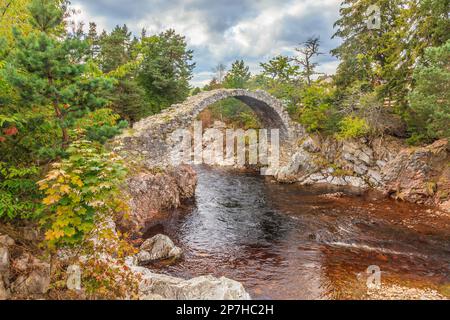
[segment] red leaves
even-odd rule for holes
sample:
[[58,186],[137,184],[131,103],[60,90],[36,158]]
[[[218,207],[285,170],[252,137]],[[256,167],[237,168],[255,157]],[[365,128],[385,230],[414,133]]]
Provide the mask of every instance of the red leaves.
[[18,133],[18,129],[14,126],[10,127],[5,129],[3,129],[3,133],[8,136],[12,136],[17,134]]
[[[16,135],[19,131],[18,131],[17,127],[13,126],[3,129],[3,131],[4,135],[8,136],[12,136]],[[5,140],[7,139],[3,136],[0,136],[0,143],[7,141]]]

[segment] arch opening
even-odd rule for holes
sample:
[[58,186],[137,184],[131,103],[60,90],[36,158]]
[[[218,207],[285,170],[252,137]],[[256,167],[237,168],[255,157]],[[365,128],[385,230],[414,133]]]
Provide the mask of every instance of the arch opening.
[[234,98],[242,102],[249,107],[254,112],[264,128],[267,129],[279,129],[281,140],[287,140],[290,132],[290,123],[289,116],[282,105],[280,101],[272,97],[264,91],[250,91],[242,89],[219,89],[211,91],[204,92],[192,97],[185,102],[189,104],[194,100],[194,117],[213,104],[228,98]]

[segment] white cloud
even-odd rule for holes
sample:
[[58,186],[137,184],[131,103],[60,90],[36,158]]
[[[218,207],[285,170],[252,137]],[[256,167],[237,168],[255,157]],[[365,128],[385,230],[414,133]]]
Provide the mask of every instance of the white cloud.
[[[117,0],[72,0],[73,6],[82,11],[77,19],[96,22],[100,30],[104,28],[108,30],[117,24],[127,24],[130,29],[138,35],[144,26],[150,33],[156,33],[173,27],[177,32],[186,36],[188,44],[194,51],[194,59],[197,64],[192,84],[196,85],[205,84],[212,76],[211,68],[219,63],[224,63],[229,67],[234,60],[242,59],[249,65],[252,72],[259,71],[259,63],[279,54],[293,55],[293,48],[309,36],[316,35],[321,36],[322,46],[328,50],[338,44],[337,40],[330,40],[333,33],[332,25],[338,16],[340,0],[294,0],[282,2],[273,0],[224,0],[220,1],[200,0],[177,0],[173,1],[151,0],[138,0],[128,3]],[[333,73],[337,65],[336,61],[329,56],[322,56],[322,72]]]

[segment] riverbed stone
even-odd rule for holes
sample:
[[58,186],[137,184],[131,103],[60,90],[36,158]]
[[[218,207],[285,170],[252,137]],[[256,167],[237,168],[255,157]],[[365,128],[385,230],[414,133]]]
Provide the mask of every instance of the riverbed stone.
[[182,250],[174,244],[170,238],[162,234],[158,234],[144,241],[140,247],[140,251],[137,256],[139,263],[144,264],[152,261],[164,259],[174,259],[179,258],[182,254]]

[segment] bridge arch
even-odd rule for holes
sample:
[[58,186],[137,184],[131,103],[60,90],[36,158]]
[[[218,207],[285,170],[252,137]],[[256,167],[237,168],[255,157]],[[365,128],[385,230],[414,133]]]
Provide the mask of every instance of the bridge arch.
[[145,118],[134,124],[133,128],[116,140],[120,142],[122,148],[136,155],[145,155],[149,164],[155,164],[163,162],[167,155],[169,147],[168,138],[173,131],[184,128],[189,128],[197,118],[198,114],[213,104],[224,99],[233,97],[247,104],[256,114],[265,128],[270,129],[276,128],[280,130],[280,143],[287,145],[293,141],[303,132],[303,128],[291,120],[281,101],[273,97],[265,91],[259,90],[253,91],[242,89],[217,89],[210,91],[205,91],[190,97],[181,103],[175,104],[158,114]]
[[177,113],[180,113],[187,117],[187,121],[191,121],[195,119],[199,113],[211,105],[219,101],[229,98],[235,98],[241,101],[250,107],[256,114],[266,129],[278,128],[280,131],[280,136],[284,139],[288,138],[292,130],[292,124],[289,116],[281,102],[264,91],[260,90],[255,91],[251,91],[243,89],[217,89],[215,90],[202,92],[194,96],[190,97],[182,103],[171,106],[168,111],[172,110]]

